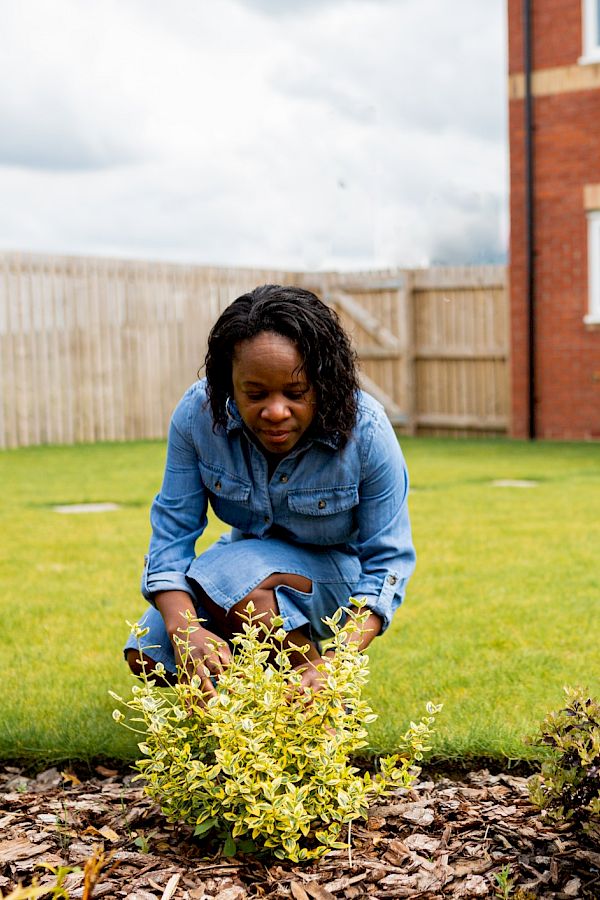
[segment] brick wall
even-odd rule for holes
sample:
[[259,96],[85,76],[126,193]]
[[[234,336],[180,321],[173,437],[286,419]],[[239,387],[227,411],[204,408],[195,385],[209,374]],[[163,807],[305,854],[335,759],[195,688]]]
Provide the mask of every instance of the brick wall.
[[[534,40],[532,49],[535,69],[540,69],[574,64],[582,54],[581,0],[532,0],[532,16]],[[509,30],[509,74],[523,72],[522,15],[523,0],[508,0]]]
[[[600,331],[587,327],[582,320],[588,309],[587,263],[587,224],[583,197],[585,184],[600,183],[600,88],[534,97],[536,333],[536,416],[538,437],[573,439],[600,438]],[[510,278],[512,351],[512,431],[515,436],[526,436],[528,429],[528,389],[525,230],[524,101],[516,98],[510,102],[511,210]],[[576,65],[581,52],[581,0],[534,0],[534,69]],[[509,66],[511,74],[522,72],[521,0],[509,0]]]

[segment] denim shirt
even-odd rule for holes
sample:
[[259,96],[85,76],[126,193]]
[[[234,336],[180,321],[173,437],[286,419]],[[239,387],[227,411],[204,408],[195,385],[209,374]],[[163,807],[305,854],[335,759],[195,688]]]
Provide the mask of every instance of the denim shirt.
[[380,616],[384,631],[401,602],[415,562],[407,505],[408,473],[397,439],[382,406],[364,391],[359,394],[357,422],[347,443],[341,449],[333,438],[316,436],[302,442],[281,459],[269,480],[267,459],[248,437],[235,404],[229,400],[227,427],[214,430],[205,379],[191,386],[176,407],[170,425],[163,485],[151,508],[152,535],[142,583],[142,592],[149,601],[156,592],[170,590],[193,592],[185,576],[195,556],[195,544],[207,525],[208,502],[219,519],[232,526],[232,538],[276,536],[292,543],[318,547],[331,546],[359,556],[361,576],[352,593],[357,597],[366,597],[368,607]]

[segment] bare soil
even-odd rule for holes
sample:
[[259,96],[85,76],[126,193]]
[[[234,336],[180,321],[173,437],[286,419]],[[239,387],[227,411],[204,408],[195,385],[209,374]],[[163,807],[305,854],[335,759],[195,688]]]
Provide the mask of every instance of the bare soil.
[[[18,767],[0,768],[0,897],[19,883],[56,883],[55,875],[40,865],[81,867],[65,877],[70,898],[116,898],[130,900],[239,900],[258,897],[315,900],[366,898],[511,898],[517,900],[580,898],[600,898],[600,845],[568,826],[557,827],[543,821],[528,799],[527,779],[506,773],[492,774],[487,770],[475,771],[457,780],[446,778],[423,780],[409,791],[402,791],[373,808],[368,821],[352,826],[352,851],[334,851],[317,864],[300,865],[242,856],[226,859],[214,842],[194,840],[186,827],[169,826],[130,775],[100,766],[86,779],[54,767],[33,777]],[[503,889],[496,878],[504,870],[508,881]]]

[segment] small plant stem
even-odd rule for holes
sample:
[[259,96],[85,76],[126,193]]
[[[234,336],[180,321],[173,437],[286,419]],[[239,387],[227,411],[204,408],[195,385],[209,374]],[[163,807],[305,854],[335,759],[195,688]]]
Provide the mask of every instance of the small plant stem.
[[352,820],[350,820],[348,824],[348,864],[351,868],[353,864],[352,853]]
[[136,729],[129,725],[124,722],[120,722],[121,726],[132,732],[143,736],[147,736],[147,732]]

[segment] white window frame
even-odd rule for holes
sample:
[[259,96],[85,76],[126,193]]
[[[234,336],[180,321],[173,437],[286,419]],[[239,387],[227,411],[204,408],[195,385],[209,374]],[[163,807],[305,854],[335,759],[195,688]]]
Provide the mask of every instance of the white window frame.
[[598,6],[598,0],[582,0],[582,30],[583,40],[582,57],[578,60],[582,64],[600,63],[600,26]]
[[589,312],[584,318],[585,324],[600,324],[600,210],[595,210],[588,213],[588,282]]

